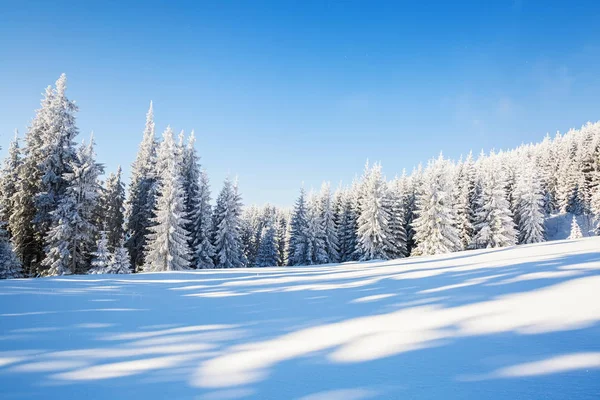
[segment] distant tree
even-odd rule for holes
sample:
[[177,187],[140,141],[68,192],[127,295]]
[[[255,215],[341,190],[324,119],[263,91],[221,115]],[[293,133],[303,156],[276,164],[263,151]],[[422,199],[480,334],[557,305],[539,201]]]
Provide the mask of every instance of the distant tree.
[[265,226],[262,231],[259,248],[256,261],[256,267],[262,267],[277,266],[279,263],[279,257],[275,234],[275,230],[273,226]]
[[12,246],[9,241],[6,230],[0,227],[0,279],[10,279],[23,277],[21,264],[13,250]]
[[18,132],[15,130],[15,135],[9,146],[8,154],[4,161],[2,169],[0,173],[0,221],[4,222],[10,238],[11,228],[9,224],[9,220],[15,209],[15,202],[17,191],[17,187],[19,179],[19,169],[22,163],[21,156],[21,151],[19,145]]
[[456,216],[453,208],[452,189],[452,164],[441,156],[430,163],[424,175],[422,186],[417,197],[418,217],[412,222],[415,231],[416,255],[430,255],[441,254],[461,250],[462,248],[457,227]]
[[573,216],[572,219],[570,235],[569,235],[568,239],[578,239],[583,237],[583,235],[579,225],[575,216]]
[[124,215],[125,189],[121,179],[121,167],[118,165],[116,173],[111,173],[107,178],[101,200],[102,225],[101,227],[106,233],[108,249],[112,251],[119,245],[124,234]]
[[216,268],[238,268],[245,267],[247,262],[243,251],[241,236],[241,212],[242,206],[241,197],[238,192],[238,188],[237,183],[233,183],[228,177],[225,181],[224,186],[218,197],[214,213],[215,245],[215,251],[217,259]]
[[389,227],[390,211],[386,196],[386,184],[381,173],[381,166],[378,164],[374,164],[364,177],[363,186],[363,196],[360,207],[361,211],[358,221],[358,246],[360,250],[362,260],[383,259],[388,259],[387,251],[391,235]]
[[497,167],[493,154],[481,167],[481,184],[482,188],[477,201],[475,232],[473,243],[475,248],[490,248],[510,246],[516,244],[516,231],[505,189],[506,184],[504,178],[503,171]]
[[96,251],[92,253],[93,257],[92,259],[91,266],[92,266],[88,272],[90,274],[103,274],[108,273],[107,271],[111,254],[108,248],[108,241],[107,236],[105,231],[101,231],[99,239],[96,246]]

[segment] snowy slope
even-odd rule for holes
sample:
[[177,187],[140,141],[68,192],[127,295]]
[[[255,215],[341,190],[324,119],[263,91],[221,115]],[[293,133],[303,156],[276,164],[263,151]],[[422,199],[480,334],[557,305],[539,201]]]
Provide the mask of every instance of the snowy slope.
[[127,276],[82,276],[0,282],[0,382],[3,398],[76,398],[311,399],[600,399],[600,238],[593,238],[404,260],[309,267],[143,274]]

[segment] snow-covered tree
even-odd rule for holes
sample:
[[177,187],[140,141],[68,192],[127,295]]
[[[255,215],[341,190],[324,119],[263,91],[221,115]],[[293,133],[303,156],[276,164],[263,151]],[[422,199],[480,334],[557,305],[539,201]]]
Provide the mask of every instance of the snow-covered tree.
[[[8,154],[4,161],[0,175],[0,221],[8,224],[11,215],[13,214],[14,208],[15,196],[17,192],[17,186],[19,178],[19,170],[21,163],[21,151],[19,145],[18,132],[15,130],[15,135],[9,146]],[[10,237],[10,226],[8,225],[7,230]]]
[[131,257],[131,263],[135,268],[144,265],[144,250],[146,246],[147,237],[150,232],[149,228],[152,224],[156,199],[156,150],[155,127],[152,101],[146,117],[146,122],[142,140],[135,161],[132,166],[131,178],[129,186],[129,192],[126,207],[126,224],[127,240],[126,245]]
[[106,232],[102,231],[96,245],[96,251],[92,253],[93,258],[92,259],[91,266],[92,266],[88,272],[90,274],[103,274],[108,273],[107,271],[109,264],[111,254],[108,248],[108,241]]
[[276,241],[275,230],[273,226],[265,226],[262,231],[256,261],[256,267],[262,267],[277,266],[279,263],[279,257],[277,245]]
[[125,189],[121,179],[121,167],[118,166],[116,173],[111,173],[108,177],[105,183],[105,188],[101,199],[102,229],[106,232],[108,248],[112,251],[118,246],[124,234],[124,213]]
[[168,271],[178,271],[188,269],[190,257],[189,236],[187,229],[189,222],[185,213],[185,194],[182,186],[181,167],[176,152],[176,145],[174,141],[172,128],[168,127],[163,134],[163,140],[158,149],[157,160],[159,176],[156,204],[153,221],[154,225],[149,228],[150,232],[147,237],[145,261],[143,270],[147,272]]
[[476,171],[474,161],[470,152],[467,157],[460,167],[456,177],[457,181],[456,187],[457,191],[456,202],[457,226],[461,242],[464,249],[470,248],[474,233],[475,211],[475,201],[477,197],[477,188]]
[[475,232],[473,242],[474,248],[490,248],[510,246],[515,244],[517,234],[507,198],[505,189],[506,185],[502,169],[498,168],[498,165],[493,153],[489,159],[482,161],[480,182],[481,186],[481,191],[477,200]]
[[46,256],[41,264],[49,270],[42,273],[49,275],[65,275],[79,273],[84,273],[88,270],[90,252],[94,244],[94,239],[97,229],[94,223],[94,213],[97,206],[100,189],[98,177],[103,171],[103,166],[95,161],[94,141],[92,136],[88,145],[84,143],[78,148],[75,159],[70,164],[70,172],[65,174],[64,177],[68,184],[66,192],[59,203],[57,209],[52,212],[53,224],[46,237]]
[[11,243],[9,242],[7,232],[0,226],[0,279],[8,279],[19,278],[23,277],[21,264],[13,250]]
[[458,232],[455,212],[453,208],[454,202],[452,198],[452,180],[453,166],[451,162],[440,155],[438,159],[431,162],[425,172],[422,185],[417,197],[418,217],[412,222],[415,230],[416,254],[421,255],[430,255],[441,254],[461,250],[462,248]]
[[123,239],[111,255],[109,262],[107,273],[116,274],[127,274],[131,273],[130,257],[127,249],[124,245]]
[[287,255],[286,253],[287,243],[287,230],[289,223],[289,212],[277,209],[274,222],[275,228],[275,239],[277,251],[278,266],[283,266],[287,265],[286,259]]
[[386,250],[387,258],[392,259],[405,257],[407,254],[407,238],[404,223],[405,212],[404,207],[405,186],[407,180],[403,177],[394,179],[388,186],[388,189],[386,194],[389,207],[389,219],[388,223],[389,235],[388,245]]
[[403,207],[405,211],[404,222],[405,220],[405,229],[407,237],[407,254],[413,255],[417,244],[415,238],[415,230],[412,222],[418,217],[417,198],[423,184],[423,171],[422,166],[420,163],[417,168],[413,170],[412,175],[407,178],[406,186],[406,190],[403,203]]
[[238,268],[245,267],[247,262],[244,254],[241,235],[241,212],[242,206],[241,197],[238,192],[237,182],[233,183],[228,177],[224,182],[224,186],[218,197],[214,213],[215,245],[215,252],[217,260],[216,265],[217,268]]
[[339,241],[337,235],[337,230],[331,195],[330,184],[328,183],[323,183],[322,186],[321,191],[318,197],[318,211],[323,227],[323,233],[324,249],[327,256],[327,262],[339,262]]
[[520,200],[518,204],[518,219],[519,243],[524,244],[544,242],[544,197],[541,180],[537,170],[534,165],[529,165],[522,172],[518,184],[517,192],[520,192]]
[[296,202],[291,216],[289,229],[287,230],[289,235],[288,244],[288,265],[292,266],[303,265],[308,265],[310,262],[308,236],[308,227],[307,212],[306,197],[304,189],[301,188],[300,194]]
[[583,235],[579,225],[575,216],[573,216],[572,219],[570,235],[569,235],[568,239],[578,239],[583,237]]
[[194,262],[193,266],[197,268],[214,268],[215,249],[211,241],[212,223],[212,209],[210,203],[210,187],[208,175],[205,170],[200,170],[198,189],[195,194],[197,198],[195,202],[195,212],[192,219],[191,235],[194,240],[192,244],[192,249],[194,256]]
[[355,212],[353,199],[349,189],[338,189],[335,196],[336,218],[337,235],[338,239],[339,261],[344,262],[354,260],[357,241],[357,217]]
[[67,175],[73,172],[72,166],[76,158],[75,138],[78,134],[78,130],[75,124],[75,114],[78,110],[77,106],[66,97],[66,75],[62,74],[56,82],[52,97],[44,117],[45,119],[41,134],[43,143],[40,150],[43,157],[39,166],[41,173],[41,180],[40,191],[35,196],[36,214],[34,220],[36,232],[46,235],[54,221],[52,214],[65,196],[70,182],[66,179]]
[[306,265],[322,264],[330,262],[326,251],[325,240],[325,229],[324,222],[321,216],[320,207],[320,201],[318,195],[310,193],[307,203],[307,212],[306,216],[307,224],[306,228],[307,244],[307,260]]
[[[182,171],[183,187],[185,194],[185,213],[190,222],[187,228],[190,235],[189,245],[191,250],[191,266],[194,268],[209,268],[213,266],[212,258],[214,254],[214,251],[207,236],[210,226],[210,195],[208,185],[208,179],[205,172],[201,172],[198,156],[195,147],[195,138],[193,130],[188,140],[187,146],[183,147],[183,143],[181,143],[182,158]],[[180,141],[184,140],[180,136]]]
[[390,211],[386,195],[386,184],[381,172],[381,166],[375,163],[366,173],[363,179],[363,195],[360,205],[360,214],[358,218],[358,245],[362,260],[383,259],[388,259],[387,251],[391,236],[389,227]]

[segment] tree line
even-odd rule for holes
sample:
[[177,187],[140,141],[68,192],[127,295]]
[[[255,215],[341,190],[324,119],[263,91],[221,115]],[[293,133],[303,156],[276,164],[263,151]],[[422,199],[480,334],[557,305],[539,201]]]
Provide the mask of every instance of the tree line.
[[62,75],[53,87],[48,87],[23,140],[23,147],[17,133],[11,142],[0,175],[0,278],[96,273],[122,273],[185,270],[189,269],[311,265],[317,264],[378,259],[389,259],[540,242],[545,240],[544,219],[555,212],[600,216],[600,123],[593,124],[508,151],[482,153],[475,159],[471,153],[455,162],[440,156],[421,167],[387,181],[379,163],[367,164],[363,173],[348,186],[332,190],[329,183],[324,183],[318,192],[301,190],[292,210],[269,205],[244,207],[236,180],[226,179],[213,205],[208,173],[201,167],[195,145],[194,131],[187,138],[182,131],[178,136],[168,126],[159,141],[156,137],[152,102],[147,114],[143,134],[126,191],[120,167],[101,181],[105,167],[96,161],[94,136],[78,145],[74,142],[79,133],[75,118],[78,107],[66,97],[66,75]]

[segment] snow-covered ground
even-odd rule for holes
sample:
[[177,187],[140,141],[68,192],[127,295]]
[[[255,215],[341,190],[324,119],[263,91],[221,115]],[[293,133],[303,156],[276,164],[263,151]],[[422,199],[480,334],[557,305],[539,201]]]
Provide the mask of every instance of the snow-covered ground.
[[600,237],[576,240],[402,260],[297,268],[277,268],[145,274],[126,276],[81,276],[0,282],[0,386],[3,398],[94,398],[318,399],[600,399]]

